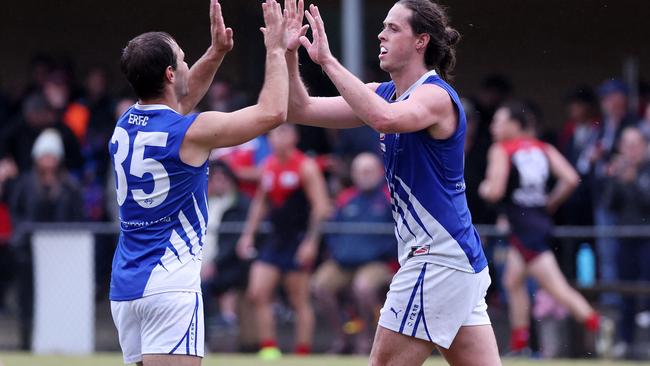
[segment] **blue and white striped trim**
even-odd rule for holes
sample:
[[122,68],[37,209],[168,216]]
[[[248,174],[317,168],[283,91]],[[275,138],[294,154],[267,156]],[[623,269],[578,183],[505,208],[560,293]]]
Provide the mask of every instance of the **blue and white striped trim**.
[[[197,346],[198,326],[198,314],[199,300],[198,293],[195,293],[195,306],[190,323],[185,334],[176,345],[168,354],[175,354],[176,350],[180,347],[185,340],[186,355],[191,355],[198,356]],[[191,353],[191,340],[193,340],[194,346],[194,354]]]
[[420,293],[419,300],[420,302],[418,312],[413,329],[410,335],[414,337],[416,336],[420,321],[422,321],[426,334],[430,342],[434,342],[433,341],[428,330],[424,309],[424,282],[427,265],[429,263],[424,263],[422,269],[414,286],[408,303],[398,332],[404,334],[404,329],[407,323],[408,318],[412,312],[410,312],[418,292]]

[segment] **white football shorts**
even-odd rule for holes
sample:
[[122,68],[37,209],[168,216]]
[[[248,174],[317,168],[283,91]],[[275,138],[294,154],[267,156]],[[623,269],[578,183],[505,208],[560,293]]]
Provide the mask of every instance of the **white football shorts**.
[[432,342],[446,349],[450,347],[461,326],[487,325],[491,323],[488,315],[485,299],[486,292],[491,282],[487,267],[479,273],[469,273],[431,263],[408,261],[394,276],[384,305],[380,312],[379,325],[390,330]]
[[113,319],[119,334],[119,341],[123,354],[124,363],[129,364],[142,361],[143,354],[166,354],[204,356],[204,327],[203,306],[201,294],[196,292],[166,292],[152,295],[129,301],[111,301],[111,310]]

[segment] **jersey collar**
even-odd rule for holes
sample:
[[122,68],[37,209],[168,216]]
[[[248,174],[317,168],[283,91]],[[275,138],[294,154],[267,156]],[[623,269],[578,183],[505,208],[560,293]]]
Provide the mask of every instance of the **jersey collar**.
[[177,111],[176,111],[172,108],[166,105],[162,104],[147,104],[143,105],[136,102],[133,107],[136,109],[144,111],[165,110],[169,110],[178,113]]
[[429,77],[437,75],[436,71],[434,70],[430,70],[422,76],[405,91],[400,97],[395,100],[397,102],[402,101],[409,97],[411,93],[415,91],[415,89],[424,83]]

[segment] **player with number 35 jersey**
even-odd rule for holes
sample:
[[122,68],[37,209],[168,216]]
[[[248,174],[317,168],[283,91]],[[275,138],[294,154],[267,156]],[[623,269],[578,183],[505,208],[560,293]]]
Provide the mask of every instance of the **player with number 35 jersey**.
[[110,293],[112,315],[117,329],[125,363],[150,366],[161,365],[199,366],[204,353],[203,308],[200,292],[200,276],[202,249],[207,227],[207,159],[212,149],[241,144],[276,127],[286,121],[288,98],[288,76],[285,58],[286,38],[280,5],[274,0],[267,0],[262,4],[265,26],[262,31],[266,48],[265,79],[257,104],[231,113],[209,112],[190,114],[207,91],[225,55],[233,46],[232,30],[224,26],[219,0],[212,0],[210,10],[212,42],[206,53],[190,69],[185,62],[183,51],[169,34],[160,32],[145,33],[132,39],[123,51],[120,62],[122,70],[138,97],[138,102],[124,113],[118,121],[109,144],[109,151],[114,167],[121,233],[113,262]]
[[207,184],[207,161],[198,167],[185,164],[178,155],[187,129],[196,118],[196,114],[184,116],[164,105],[145,105],[135,104],[118,120],[109,148],[115,166],[117,198],[120,209],[120,219],[121,233],[114,259],[110,295],[111,300],[131,300],[162,292],[177,291],[200,292],[200,280],[198,275],[201,265],[201,251],[206,232],[207,210],[206,188]]

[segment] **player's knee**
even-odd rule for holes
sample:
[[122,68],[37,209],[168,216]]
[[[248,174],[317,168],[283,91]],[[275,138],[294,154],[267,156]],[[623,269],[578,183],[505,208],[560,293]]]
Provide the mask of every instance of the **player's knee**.
[[268,292],[261,289],[251,288],[249,288],[246,294],[247,299],[252,303],[255,305],[262,305],[270,302],[270,295],[266,294]]
[[387,366],[391,365],[391,363],[390,354],[383,352],[377,352],[373,350],[370,355],[369,360],[369,366]]
[[296,312],[312,311],[312,305],[308,294],[304,294],[295,294],[289,298],[291,305]]
[[359,278],[354,281],[352,288],[354,294],[358,299],[362,299],[366,300],[373,299],[376,295],[377,290],[372,282],[365,278]]

